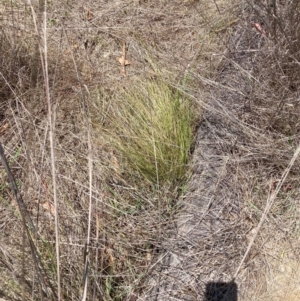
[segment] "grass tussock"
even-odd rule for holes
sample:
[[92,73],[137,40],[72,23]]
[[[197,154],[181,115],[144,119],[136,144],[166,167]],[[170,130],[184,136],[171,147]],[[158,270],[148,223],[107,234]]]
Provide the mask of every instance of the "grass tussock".
[[156,79],[155,80],[139,81],[132,84],[116,94],[110,103],[107,112],[106,122],[109,126],[103,128],[112,147],[118,151],[122,162],[126,162],[126,174],[130,171],[134,174],[141,176],[150,183],[174,185],[182,180],[186,174],[186,169],[193,141],[193,131],[196,119],[195,106],[187,97],[182,96],[180,92],[162,80]]

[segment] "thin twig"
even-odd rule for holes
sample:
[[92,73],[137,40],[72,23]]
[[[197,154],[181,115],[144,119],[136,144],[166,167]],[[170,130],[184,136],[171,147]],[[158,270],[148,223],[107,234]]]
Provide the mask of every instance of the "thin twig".
[[[93,197],[92,190],[92,179],[93,181],[92,174],[92,151],[91,136],[91,132],[89,114],[88,105],[87,102],[85,107],[86,109],[87,124],[88,144],[88,158],[89,180],[89,203],[88,224],[87,238],[86,245],[86,252],[84,260],[85,262],[84,284],[84,289],[83,294],[82,301],[86,300],[87,293],[87,289],[89,261],[89,251],[91,228],[92,206],[92,195]],[[83,94],[84,93],[81,93],[84,100],[85,102],[85,98]]]
[[[52,179],[53,183],[53,194],[55,210],[55,230],[56,250],[57,272],[57,281],[58,301],[60,301],[61,296],[60,275],[60,270],[59,247],[59,230],[58,207],[57,197],[56,180],[55,164],[54,143],[54,126],[52,120],[52,107],[51,102],[49,85],[48,66],[47,41],[47,13],[46,15],[47,7],[47,1],[45,0],[44,5],[44,11],[42,12],[43,16],[43,48],[39,41],[39,47],[44,78],[45,83],[46,97],[48,107],[49,133],[49,137],[51,156]],[[30,2],[31,11],[38,39],[40,38],[39,30],[38,29],[36,19],[36,15],[33,7]]]
[[[48,69],[47,43],[47,26],[46,7],[45,8],[44,15],[44,49],[45,71],[45,79],[46,95],[48,106],[48,112],[49,126],[50,130],[49,133],[49,137],[51,153],[51,163],[52,173],[53,189],[53,193],[55,212],[55,235],[56,245],[57,277],[57,283],[58,297],[58,301],[60,301],[61,296],[60,273],[60,263],[59,240],[59,227],[58,204],[57,198],[56,177],[55,163],[54,142],[54,125],[52,121],[52,108],[51,104],[49,84]],[[47,3],[45,0],[45,5],[45,7]]]

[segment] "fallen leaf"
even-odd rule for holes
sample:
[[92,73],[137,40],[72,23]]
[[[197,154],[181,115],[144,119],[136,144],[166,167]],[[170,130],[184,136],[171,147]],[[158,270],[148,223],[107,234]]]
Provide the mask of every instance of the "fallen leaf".
[[40,202],[36,199],[33,201],[37,204],[40,204],[43,208],[44,210],[48,212],[53,216],[55,216],[55,208],[53,204],[51,202],[47,201],[46,201],[42,203]]
[[53,204],[47,201],[46,202],[42,204],[42,206],[44,209],[45,210],[49,212],[52,216],[55,216],[55,208]]
[[89,8],[87,11],[87,20],[90,21],[94,18],[94,16],[92,12],[91,12]]
[[4,124],[3,126],[1,126],[0,130],[0,134],[4,132],[8,127],[9,123]]
[[124,76],[126,76],[126,66],[129,65],[130,65],[130,63],[126,58],[126,44],[127,43],[123,42],[123,46],[122,57],[118,58],[117,57],[117,61],[121,64],[121,74]]
[[106,252],[108,255],[109,259],[109,263],[113,266],[115,262],[115,257],[113,255],[113,250],[110,248],[106,248]]
[[265,37],[267,37],[267,35],[265,31],[259,23],[253,23],[253,27]]

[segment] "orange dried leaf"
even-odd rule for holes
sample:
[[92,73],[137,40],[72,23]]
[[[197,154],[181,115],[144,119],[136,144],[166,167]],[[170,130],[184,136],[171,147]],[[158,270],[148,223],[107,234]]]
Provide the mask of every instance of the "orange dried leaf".
[[0,135],[2,133],[8,128],[9,124],[10,123],[7,123],[3,125],[0,129]]
[[121,64],[121,74],[124,76],[126,76],[126,68],[124,68],[128,65],[130,65],[130,63],[126,58],[126,44],[124,41],[123,44],[122,57],[118,58],[117,57],[117,61]]

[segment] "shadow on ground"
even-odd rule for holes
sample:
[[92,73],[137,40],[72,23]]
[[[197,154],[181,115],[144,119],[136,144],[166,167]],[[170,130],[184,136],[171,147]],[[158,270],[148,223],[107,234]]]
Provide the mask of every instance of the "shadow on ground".
[[209,282],[206,286],[205,297],[204,301],[236,301],[238,300],[237,293],[237,284],[234,282],[228,282],[230,283],[222,282]]

